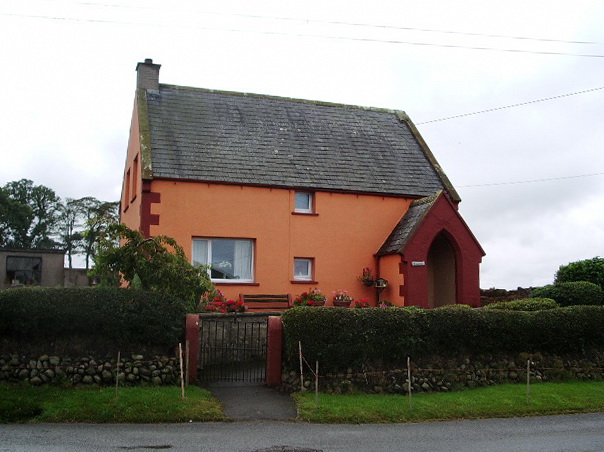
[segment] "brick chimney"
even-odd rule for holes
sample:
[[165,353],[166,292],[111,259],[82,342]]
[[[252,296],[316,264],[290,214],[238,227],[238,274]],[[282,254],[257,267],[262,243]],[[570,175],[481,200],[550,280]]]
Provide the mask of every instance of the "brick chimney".
[[157,64],[154,64],[152,59],[145,59],[144,63],[138,63],[136,68],[137,74],[137,88],[144,89],[155,90],[159,90],[159,72],[161,65]]

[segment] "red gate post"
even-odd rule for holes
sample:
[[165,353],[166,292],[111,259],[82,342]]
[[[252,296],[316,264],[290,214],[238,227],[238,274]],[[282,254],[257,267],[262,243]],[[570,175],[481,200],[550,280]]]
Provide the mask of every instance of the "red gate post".
[[186,314],[186,340],[189,341],[189,357],[188,361],[189,365],[187,369],[188,379],[189,382],[193,383],[197,381],[198,356],[199,352],[199,314]]
[[282,352],[283,330],[281,316],[270,316],[268,319],[267,344],[267,354],[266,361],[267,365],[266,372],[266,382],[268,386],[277,386],[282,384]]

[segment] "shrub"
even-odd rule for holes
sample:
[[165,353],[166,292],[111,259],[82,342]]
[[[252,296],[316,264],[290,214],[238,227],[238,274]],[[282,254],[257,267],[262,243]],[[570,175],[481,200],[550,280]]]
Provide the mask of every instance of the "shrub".
[[598,257],[593,257],[595,258],[570,263],[564,266],[560,266],[555,276],[555,283],[557,284],[565,282],[586,281],[596,284],[604,290],[604,258]]
[[51,347],[56,341],[70,343],[82,342],[81,347],[96,346],[120,350],[128,350],[139,345],[163,348],[173,347],[179,342],[184,332],[185,304],[182,300],[156,292],[147,292],[139,290],[102,287],[88,288],[75,287],[71,288],[22,288],[0,291],[0,338],[16,341],[26,342],[30,340],[41,342]]
[[588,305],[601,305],[604,297],[602,289],[597,285],[593,283],[585,281],[577,281],[573,282],[565,282],[533,289],[531,293],[531,297],[538,298],[550,298],[554,300],[561,306]]
[[139,288],[144,290],[160,292],[184,300],[190,313],[195,311],[201,295],[205,292],[214,288],[204,266],[193,266],[188,260],[181,246],[172,238],[162,235],[155,237],[146,238],[138,231],[130,229],[124,224],[110,226],[107,232],[107,236],[101,241],[92,274],[100,278],[102,285],[111,286],[119,286],[125,282],[129,288]]
[[550,298],[526,298],[509,301],[510,302],[499,302],[490,304],[485,307],[485,309],[513,310],[520,311],[537,311],[551,309],[555,309],[560,307],[556,301]]

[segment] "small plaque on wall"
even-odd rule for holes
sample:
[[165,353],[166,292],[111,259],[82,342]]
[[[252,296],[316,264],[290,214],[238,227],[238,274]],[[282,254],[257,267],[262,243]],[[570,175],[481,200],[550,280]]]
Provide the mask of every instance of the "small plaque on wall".
[[425,261],[412,261],[412,266],[415,267],[426,266]]

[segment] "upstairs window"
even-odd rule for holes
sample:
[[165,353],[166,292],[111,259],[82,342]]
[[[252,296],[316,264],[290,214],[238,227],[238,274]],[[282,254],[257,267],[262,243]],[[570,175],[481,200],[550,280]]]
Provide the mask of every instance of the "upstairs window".
[[138,190],[139,165],[139,159],[138,155],[134,158],[133,165],[133,169],[131,186],[131,190],[130,199],[133,200],[136,198]]
[[240,239],[216,239],[204,238],[204,239],[193,239],[193,265],[203,265],[209,267],[208,272],[210,277],[213,282],[228,282],[232,283],[243,282],[253,282],[253,256],[254,244],[252,240]]
[[313,197],[312,193],[308,192],[295,192],[295,207],[294,212],[299,213],[313,213]]
[[40,285],[42,277],[42,258],[38,257],[30,257],[8,256],[6,259],[6,282],[10,284],[33,285]]
[[131,171],[129,168],[126,173],[125,179],[124,196],[124,203],[123,210],[125,211],[129,205],[131,201]]

